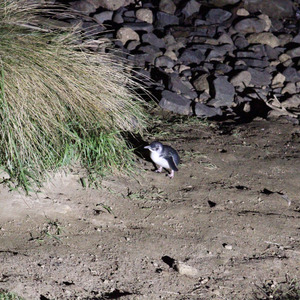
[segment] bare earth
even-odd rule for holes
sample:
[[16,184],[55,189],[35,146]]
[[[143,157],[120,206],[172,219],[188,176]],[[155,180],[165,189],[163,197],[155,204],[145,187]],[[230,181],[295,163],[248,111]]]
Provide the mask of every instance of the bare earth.
[[[58,174],[38,193],[28,197],[17,192],[9,192],[7,187],[0,185],[0,288],[15,292],[26,299],[217,299],[252,299],[254,291],[266,281],[278,283],[285,281],[287,277],[300,281],[300,127],[287,123],[256,120],[251,123],[239,125],[206,126],[195,123],[184,124],[172,123],[162,125],[156,129],[160,141],[177,149],[182,159],[179,171],[171,181],[165,173],[159,174],[152,171],[153,167],[150,161],[139,158],[137,164],[140,174],[135,178],[105,178],[102,189],[83,188],[80,173]],[[147,142],[157,139],[153,131]]]

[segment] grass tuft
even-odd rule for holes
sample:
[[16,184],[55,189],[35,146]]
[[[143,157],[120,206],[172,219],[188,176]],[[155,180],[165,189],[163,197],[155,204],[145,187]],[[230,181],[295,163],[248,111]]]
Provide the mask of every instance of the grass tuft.
[[[116,61],[113,54],[90,52],[75,29],[65,32],[46,30],[38,24],[36,16],[42,11],[47,11],[47,7],[40,8],[37,4],[26,1],[0,1],[0,70],[1,74],[0,87],[0,165],[18,185],[29,191],[32,184],[40,185],[48,171],[53,170],[79,160],[94,178],[104,174],[108,170],[113,172],[130,169],[133,156],[121,132],[142,132],[146,125],[146,115],[143,108],[144,102],[136,91],[144,89],[132,79],[124,63]],[[96,40],[100,45],[102,40]]]

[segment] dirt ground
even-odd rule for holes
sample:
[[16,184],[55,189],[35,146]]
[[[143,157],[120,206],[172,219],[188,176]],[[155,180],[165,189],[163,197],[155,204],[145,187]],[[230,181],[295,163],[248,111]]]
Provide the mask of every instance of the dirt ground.
[[139,173],[136,178],[114,177],[105,178],[102,189],[83,188],[80,171],[69,174],[57,174],[39,193],[26,196],[0,185],[0,288],[15,292],[26,299],[216,299],[253,299],[253,292],[266,281],[275,285],[287,279],[300,280],[300,127],[291,123],[256,120],[248,124],[183,122],[168,122],[158,125],[146,139],[146,143],[157,139],[176,148],[181,156],[182,162],[173,180],[163,174],[153,172],[153,165],[145,159],[139,158],[137,162]]

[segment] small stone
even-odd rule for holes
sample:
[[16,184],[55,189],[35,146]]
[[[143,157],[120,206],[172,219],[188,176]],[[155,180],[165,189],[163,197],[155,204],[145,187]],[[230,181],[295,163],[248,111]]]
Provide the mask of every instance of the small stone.
[[260,19],[265,21],[266,25],[266,28],[265,26],[264,31],[269,31],[272,25],[272,23],[268,15],[264,14],[261,14],[257,17]]
[[186,4],[182,9],[181,11],[185,16],[187,18],[194,14],[194,13],[198,13],[200,9],[201,5],[200,3],[199,3],[195,0],[188,0]]
[[294,48],[292,49],[287,51],[286,54],[290,56],[292,58],[300,57],[300,47],[296,47],[298,48]]
[[252,84],[255,86],[268,86],[271,82],[271,75],[266,71],[260,71],[254,68],[248,68],[249,73],[250,71],[251,76],[251,80],[250,84]]
[[174,25],[178,25],[179,23],[179,19],[177,16],[163,12],[157,12],[156,16],[156,20],[155,25],[157,28],[163,28],[167,26]]
[[233,86],[238,87],[244,88],[249,86],[252,77],[250,72],[248,71],[242,71],[232,77],[230,80],[230,82]]
[[249,12],[244,8],[239,8],[236,13],[238,17],[239,16],[249,16]]
[[292,63],[291,57],[288,55],[284,53],[279,56],[279,61],[286,67],[290,66]]
[[154,65],[157,67],[173,68],[174,64],[174,61],[169,57],[165,55],[161,56],[160,56],[155,59]]
[[286,100],[281,103],[282,107],[289,109],[293,109],[293,108],[295,109],[300,107],[300,95],[298,94],[296,94],[292,96]]
[[285,80],[286,79],[284,75],[280,73],[279,73],[277,74],[276,74],[272,80],[272,88],[284,87],[283,86],[283,84]]
[[258,18],[245,18],[234,25],[234,28],[237,32],[245,34],[248,33],[256,33],[263,32],[266,26],[266,22],[265,21]]
[[289,93],[287,94],[291,94],[291,95],[296,93],[297,91],[296,84],[294,83],[289,82],[289,84],[288,82],[282,90],[282,94]]
[[[108,10],[113,11],[118,10],[119,8],[124,6],[125,2],[125,0],[99,0],[97,1],[99,5],[98,6],[102,7]],[[84,1],[82,2],[86,2],[88,1]]]
[[206,20],[210,23],[213,24],[217,24],[222,23],[227,20],[232,16],[232,13],[228,11],[218,8],[214,9],[210,9],[206,16]]
[[117,39],[119,39],[123,44],[124,45],[129,41],[130,41],[134,40],[139,41],[139,36],[135,31],[130,28],[126,27],[121,27],[117,32],[117,36],[116,34]]
[[159,10],[162,12],[173,15],[175,13],[176,9],[176,4],[175,6],[174,1],[170,0],[160,0],[159,5]]
[[280,46],[280,42],[279,39],[270,32],[264,32],[260,33],[254,33],[248,36],[247,39],[250,44],[263,44],[268,45],[273,48]]
[[95,19],[97,23],[102,24],[106,21],[110,21],[112,20],[113,12],[111,11],[104,11],[106,12],[102,12],[94,15],[94,19]]
[[143,43],[147,43],[154,46],[158,48],[165,48],[165,44],[163,40],[163,39],[158,38],[154,33],[147,33],[142,35],[142,39]]
[[173,265],[173,267],[179,274],[188,276],[189,277],[198,277],[199,275],[199,270],[186,264],[186,263],[179,261],[175,261]]
[[142,21],[152,24],[153,22],[153,14],[151,10],[150,9],[146,9],[142,8],[136,11],[136,18]]
[[288,67],[281,73],[286,77],[286,81],[289,82],[296,82],[300,81],[300,71],[296,70],[296,68],[292,67]]
[[193,81],[193,85],[197,91],[204,91],[208,93],[209,93],[209,84],[207,79],[209,75],[210,74],[204,74],[202,75],[201,75],[194,80]]

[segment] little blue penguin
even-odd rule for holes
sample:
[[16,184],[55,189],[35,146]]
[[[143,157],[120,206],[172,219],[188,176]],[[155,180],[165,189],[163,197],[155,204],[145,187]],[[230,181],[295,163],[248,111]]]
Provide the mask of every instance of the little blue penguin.
[[154,141],[149,145],[144,147],[145,149],[149,149],[151,152],[150,156],[152,160],[155,164],[159,166],[156,172],[161,172],[163,168],[169,169],[171,171],[169,175],[170,179],[174,177],[174,171],[178,171],[177,167],[180,161],[180,158],[176,150],[169,146],[168,146],[156,141]]

